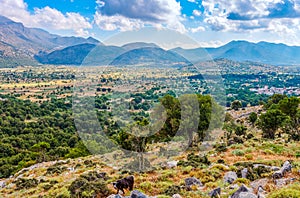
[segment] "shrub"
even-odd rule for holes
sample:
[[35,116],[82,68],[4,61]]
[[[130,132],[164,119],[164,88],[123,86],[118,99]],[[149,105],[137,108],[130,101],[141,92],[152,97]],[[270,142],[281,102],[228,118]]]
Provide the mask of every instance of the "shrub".
[[95,171],[91,172],[87,173],[89,174],[84,174],[82,175],[73,182],[72,183],[69,188],[70,193],[71,197],[85,197],[90,198],[97,196],[104,197],[109,196],[110,192],[105,182],[106,178],[100,173],[98,173]]
[[151,182],[147,181],[143,182],[138,186],[144,191],[151,191],[153,184]]
[[55,165],[48,167],[46,174],[46,175],[59,174],[60,174],[67,170],[67,167],[63,166],[60,166],[55,164]]
[[289,186],[278,190],[271,193],[268,197],[271,198],[296,198],[300,197],[300,187],[299,183],[295,183],[295,184]]
[[229,167],[226,166],[222,164],[216,164],[212,166],[211,169],[217,169],[223,171],[229,171]]
[[210,165],[211,163],[208,159],[206,155],[202,156],[200,155],[196,155],[192,153],[187,155],[187,161],[180,160],[178,163],[178,166],[182,166],[185,167],[189,166],[196,167],[194,168],[200,167],[204,165]]
[[253,159],[253,155],[251,154],[246,154],[245,157],[247,160],[252,160]]
[[169,186],[165,191],[164,194],[170,196],[174,195],[175,194],[179,194],[181,190],[181,187],[176,185],[171,185],[173,186]]
[[15,183],[16,183],[17,190],[24,189],[34,188],[34,187],[38,186],[39,183],[37,179],[34,178],[30,179],[23,178],[19,178]]
[[232,153],[233,155],[238,156],[244,156],[245,155],[244,151],[237,149],[235,150],[233,150]]
[[240,178],[236,179],[233,183],[235,184],[239,184],[239,185],[243,184],[248,185],[250,184],[250,180],[249,180],[245,178]]

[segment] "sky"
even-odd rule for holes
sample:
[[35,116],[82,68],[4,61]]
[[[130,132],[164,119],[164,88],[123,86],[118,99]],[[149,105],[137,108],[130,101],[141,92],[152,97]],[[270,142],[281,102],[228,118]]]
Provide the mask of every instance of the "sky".
[[69,36],[73,35],[86,37],[91,36],[102,41],[120,32],[132,31],[136,31],[146,27],[151,27],[159,29],[167,28],[189,36],[198,42],[200,46],[207,47],[214,47],[219,46],[234,40],[247,40],[251,42],[267,41],[268,42],[281,43],[300,46],[300,0],[0,0],[0,14],[18,22],[22,22],[25,26],[44,29],[52,33]]

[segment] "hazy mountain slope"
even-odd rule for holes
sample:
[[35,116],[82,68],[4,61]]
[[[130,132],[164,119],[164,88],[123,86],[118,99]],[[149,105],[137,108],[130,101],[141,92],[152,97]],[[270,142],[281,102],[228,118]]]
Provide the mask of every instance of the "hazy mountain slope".
[[128,51],[136,49],[150,47],[155,48],[159,48],[159,46],[153,43],[136,42],[135,42],[133,43],[129,43],[122,46],[122,48],[123,48]]
[[265,42],[253,43],[245,41],[233,41],[225,45],[217,48],[204,48],[188,49],[176,48],[171,51],[173,51],[184,56],[185,57],[190,60],[196,61],[200,61],[219,58],[223,58],[231,60],[243,62],[246,61],[258,62],[267,64],[280,65],[287,65],[300,64],[300,46],[288,46],[284,44],[277,44]]
[[125,51],[123,48],[112,46],[106,46],[91,44],[81,44],[79,45],[71,46],[63,49],[54,51],[48,54],[46,53],[41,53],[35,56],[36,60],[44,64],[51,64],[58,65],[62,64],[67,65],[78,65],[82,64],[87,65],[104,65],[109,64],[117,57]]
[[164,50],[160,48],[148,47],[144,47],[146,48],[141,48],[132,50],[125,53],[115,59],[111,64],[112,65],[124,65],[122,66],[131,65],[144,64],[148,65],[157,66],[181,66],[185,65],[189,63],[186,59],[176,53],[169,51]]
[[[51,50],[79,44],[87,43],[96,44],[102,44],[95,39],[91,38],[86,39],[78,37],[62,37],[58,35],[51,34],[41,29],[33,28],[26,28],[22,23],[18,23],[11,20],[5,17],[0,16],[0,51],[1,49],[0,58],[0,63],[5,62],[10,66],[14,66],[16,61],[15,60],[24,60],[24,63],[28,61],[32,63],[36,62],[33,57],[35,53],[36,54],[40,51],[51,51]],[[7,66],[6,64],[0,66]]]

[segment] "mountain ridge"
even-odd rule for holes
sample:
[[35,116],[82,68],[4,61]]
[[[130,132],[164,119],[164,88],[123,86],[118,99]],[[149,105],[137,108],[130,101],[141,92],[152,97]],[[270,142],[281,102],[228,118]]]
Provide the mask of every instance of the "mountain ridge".
[[[32,64],[36,64],[36,61],[33,56],[41,51],[45,51],[47,52],[61,48],[73,45],[81,44],[83,43],[102,44],[101,42],[93,38],[85,38],[72,36],[70,37],[61,36],[54,34],[52,34],[42,29],[36,28],[29,28],[25,27],[22,23],[16,22],[6,17],[0,15],[0,62],[1,66],[14,66],[17,64],[23,65],[22,60],[27,63]],[[19,60],[21,61],[14,61]]]

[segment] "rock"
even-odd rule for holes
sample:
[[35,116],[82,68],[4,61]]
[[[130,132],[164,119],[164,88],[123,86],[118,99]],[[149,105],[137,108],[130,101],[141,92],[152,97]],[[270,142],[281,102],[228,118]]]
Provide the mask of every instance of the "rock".
[[271,171],[276,171],[280,170],[280,167],[275,166],[271,166]]
[[234,185],[229,186],[229,189],[233,189],[231,190],[239,188],[239,185],[238,184],[234,184]]
[[253,164],[253,168],[255,169],[259,167],[269,168],[271,167],[263,164]]
[[241,170],[242,179],[243,178],[247,178],[248,170],[249,169],[245,168]]
[[267,192],[262,188],[264,187],[260,186],[258,187],[257,198],[266,198],[265,193]]
[[76,171],[75,170],[75,168],[74,167],[70,167],[66,169],[69,171],[72,172]]
[[224,182],[227,183],[231,184],[238,178],[236,173],[232,171],[228,172],[224,175]]
[[256,189],[258,189],[261,185],[262,189],[263,187],[264,189],[267,184],[269,180],[266,178],[262,178],[264,179],[259,179],[251,182],[250,185],[251,188]]
[[209,193],[210,198],[211,197],[212,198],[216,198],[220,197],[221,193],[221,188],[219,187],[214,189]]
[[291,172],[292,168],[292,166],[289,161],[288,161],[284,162],[284,163],[282,167],[282,169],[283,173],[290,172]]
[[279,179],[275,180],[275,185],[279,188],[284,186],[296,180],[295,178],[289,178],[285,179]]
[[275,171],[272,176],[273,180],[277,179],[281,179],[282,178],[284,173],[283,174],[282,170],[277,170],[279,171]]
[[173,168],[177,166],[178,161],[169,161],[171,162],[167,162],[167,167],[169,168]]
[[235,193],[234,192],[230,198],[240,198],[240,194],[243,192],[249,192],[250,194],[251,190],[249,189],[244,185],[242,185]]
[[147,198],[147,196],[141,192],[137,190],[135,190],[131,192],[130,198]]
[[254,194],[250,192],[242,192],[239,194],[239,198],[256,198],[258,197]]
[[191,190],[191,186],[195,185],[199,187],[202,187],[203,185],[201,182],[201,181],[194,177],[189,177],[191,178],[186,178],[185,181],[185,185],[188,190]]
[[4,181],[0,181],[0,189],[4,188],[6,186],[6,182]]
[[114,194],[107,197],[108,198],[123,198],[121,195],[117,194],[116,195]]
[[175,194],[171,197],[174,198],[182,198],[181,195],[177,194]]

